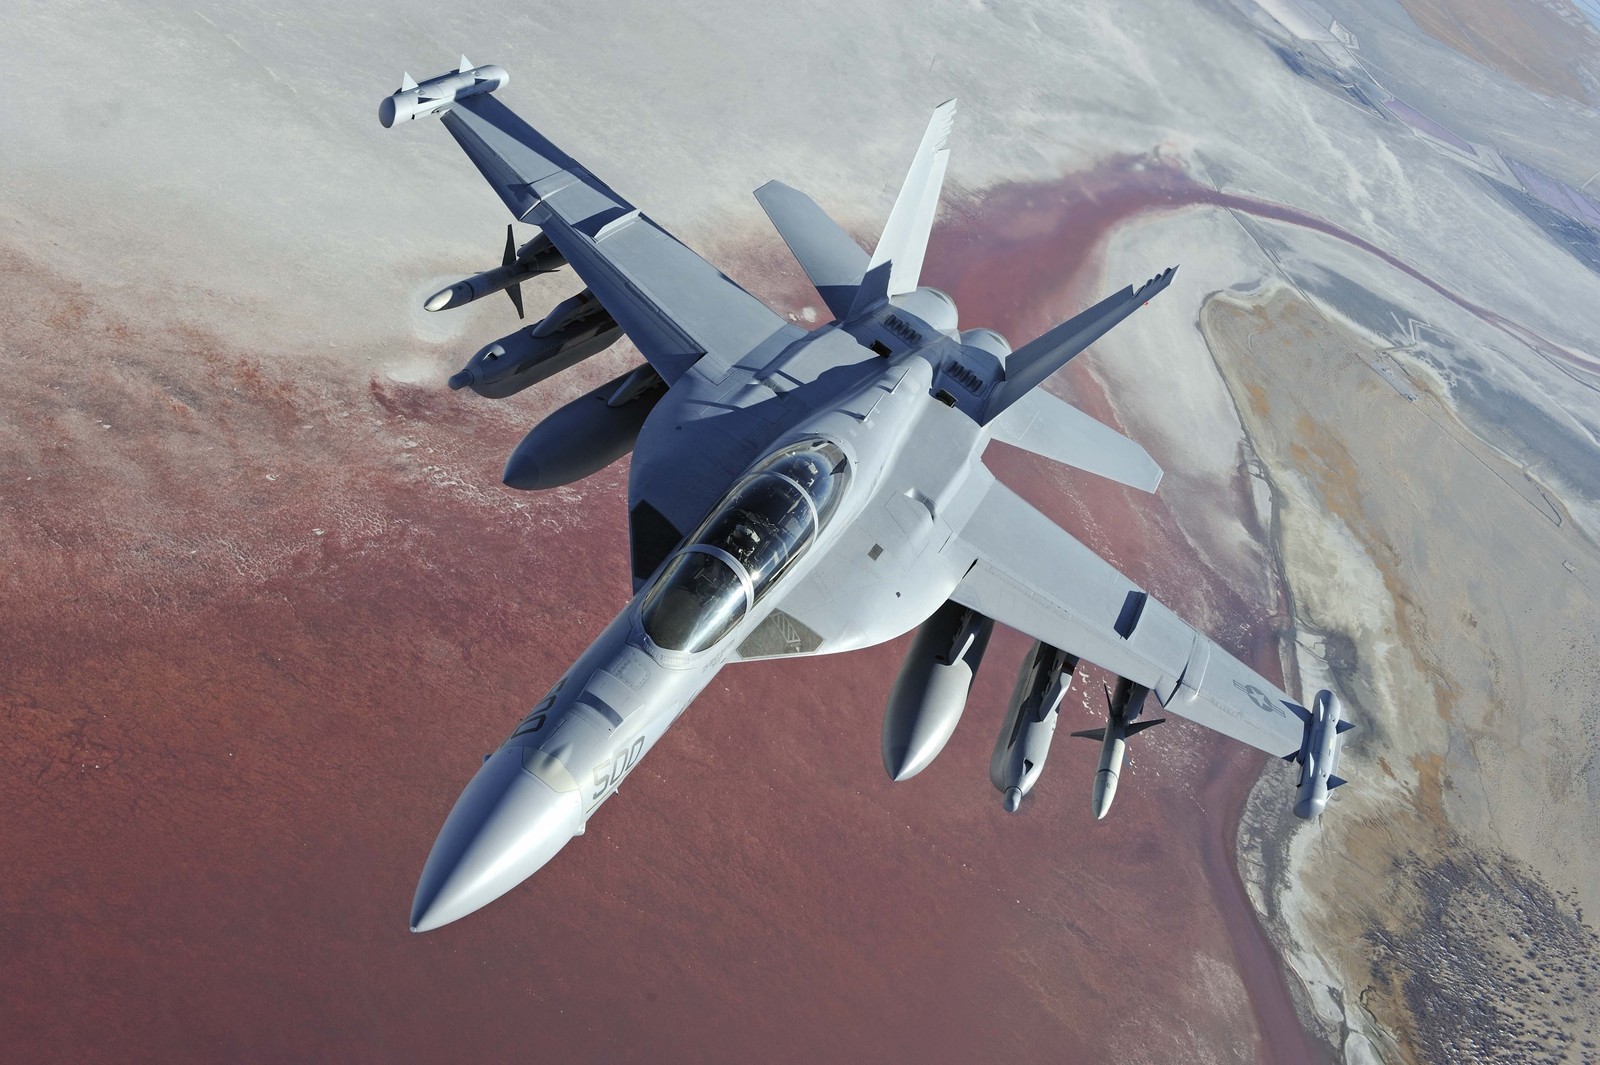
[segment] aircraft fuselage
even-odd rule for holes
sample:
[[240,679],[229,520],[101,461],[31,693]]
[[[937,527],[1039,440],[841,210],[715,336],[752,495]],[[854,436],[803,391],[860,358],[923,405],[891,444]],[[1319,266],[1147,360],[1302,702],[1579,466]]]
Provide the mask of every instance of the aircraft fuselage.
[[[933,383],[946,346],[957,343],[901,311],[898,320],[926,328],[933,342],[884,357],[841,328],[827,327],[793,342],[765,367],[761,417],[730,419],[730,424],[766,426],[765,440],[748,432],[706,439],[719,423],[704,408],[743,409],[715,383],[692,374],[680,379],[652,412],[640,437],[630,485],[631,501],[649,497],[652,470],[688,471],[705,478],[708,465],[724,457],[714,474],[730,488],[744,471],[725,464],[730,452],[750,463],[793,442],[822,441],[838,449],[848,464],[849,482],[835,512],[772,588],[711,646],[696,651],[663,647],[651,638],[643,616],[650,580],[490,756],[456,803],[430,854],[413,904],[412,927],[420,932],[453,921],[494,900],[540,868],[574,836],[729,660],[771,655],[739,653],[744,641],[778,610],[811,618],[830,611],[841,619],[823,653],[854,649],[893,639],[924,621],[946,600],[962,574],[942,568],[930,548],[948,537],[973,475],[988,476],[976,459],[988,436],[969,418],[934,394]],[[655,572],[657,576],[696,540],[693,531]],[[908,449],[908,440],[941,440],[938,449]],[[837,392],[825,403],[815,401],[818,388]],[[786,390],[810,393],[786,403]]]

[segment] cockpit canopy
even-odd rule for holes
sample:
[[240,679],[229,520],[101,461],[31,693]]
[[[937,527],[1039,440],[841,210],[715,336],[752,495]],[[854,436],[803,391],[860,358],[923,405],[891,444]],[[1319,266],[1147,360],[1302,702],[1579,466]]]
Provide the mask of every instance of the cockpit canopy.
[[707,649],[729,633],[805,551],[837,508],[849,481],[848,463],[841,449],[829,442],[815,438],[786,448],[766,458],[731,491],[665,567],[643,600],[641,612],[645,633],[660,648],[691,653]]

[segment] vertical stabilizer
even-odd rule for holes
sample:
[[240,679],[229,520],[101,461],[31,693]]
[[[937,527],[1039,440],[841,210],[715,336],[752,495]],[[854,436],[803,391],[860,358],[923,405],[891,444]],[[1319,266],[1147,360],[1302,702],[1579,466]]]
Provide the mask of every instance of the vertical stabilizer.
[[938,106],[934,112],[873,255],[851,310],[853,315],[861,313],[890,296],[911,292],[917,287],[949,157],[949,143],[957,102],[953,99]]

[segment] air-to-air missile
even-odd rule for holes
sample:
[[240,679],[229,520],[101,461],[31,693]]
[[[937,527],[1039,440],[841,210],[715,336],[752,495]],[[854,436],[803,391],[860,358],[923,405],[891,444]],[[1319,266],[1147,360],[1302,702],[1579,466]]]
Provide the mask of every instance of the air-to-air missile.
[[457,70],[418,84],[406,73],[398,91],[380,101],[379,112],[380,124],[389,129],[397,122],[440,113],[458,100],[482,93],[492,93],[509,83],[509,73],[501,67],[493,64],[475,67],[463,54]]
[[1149,688],[1120,677],[1114,693],[1107,689],[1108,719],[1103,728],[1073,732],[1072,736],[1097,740],[1102,742],[1101,755],[1092,790],[1092,806],[1096,819],[1103,819],[1109,811],[1117,789],[1118,781],[1125,755],[1127,738],[1161,723],[1166,719],[1136,721]]
[[883,723],[881,749],[885,769],[894,781],[904,781],[924,769],[942,750],[958,723],[993,627],[993,620],[957,603],[947,602],[919,627],[893,686]]
[[1286,757],[1286,761],[1297,762],[1301,765],[1294,814],[1303,819],[1312,819],[1322,814],[1327,802],[1328,792],[1347,782],[1335,774],[1342,747],[1341,735],[1355,726],[1342,718],[1342,704],[1332,691],[1324,689],[1317,693],[1310,712],[1293,707],[1301,715],[1305,726],[1305,737],[1300,750]]
[[525,490],[547,489],[571,483],[593,474],[631,451],[649,413],[667,390],[664,380],[647,364],[639,366],[557,409],[535,426],[514,449],[503,471],[503,482],[510,487]]
[[506,291],[521,319],[525,314],[520,287],[521,282],[537,275],[554,272],[566,264],[565,258],[554,246],[545,233],[540,233],[519,248],[516,244],[512,226],[508,224],[505,247],[501,266],[476,274],[434,294],[423,304],[426,310],[433,312],[459,307],[496,292]]
[[450,378],[448,384],[454,391],[466,387],[487,398],[499,399],[508,397],[610,347],[623,335],[620,326],[587,289],[557,305],[543,320],[489,344],[476,353],[463,369]]
[[1015,812],[1040,777],[1058,722],[1060,705],[1072,681],[1079,659],[1069,653],[1036,641],[1023,662],[991,760],[990,779],[995,788],[1002,793],[1005,810]]

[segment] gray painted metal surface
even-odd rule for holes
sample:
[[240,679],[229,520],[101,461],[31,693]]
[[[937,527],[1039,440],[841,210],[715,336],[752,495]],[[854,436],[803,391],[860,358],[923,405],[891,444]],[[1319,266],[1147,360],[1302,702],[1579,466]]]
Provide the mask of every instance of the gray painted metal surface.
[[[878,246],[870,256],[801,192],[770,182],[756,194],[837,320],[809,333],[785,321],[657,225],[489,94],[507,82],[503,69],[462,67],[457,73],[403,87],[379,109],[384,124],[435,113],[517,219],[543,231],[497,271],[429,300],[444,308],[508,285],[530,265],[570,264],[613,327],[625,333],[649,363],[561,408],[532,430],[507,463],[506,483],[531,490],[572,482],[634,449],[628,489],[634,598],[479,769],[451,811],[422,872],[410,923],[419,932],[453,921],[499,897],[542,866],[571,839],[725,664],[742,660],[842,652],[879,643],[921,626],[897,681],[882,733],[885,770],[903,780],[931,762],[955,728],[993,623],[1009,625],[1034,638],[991,767],[991,779],[1013,811],[1039,778],[1065,689],[1081,656],[1123,677],[1103,739],[1102,767],[1114,782],[1138,693],[1148,689],[1165,708],[1260,749],[1307,763],[1299,798],[1320,812],[1337,755],[1337,703],[1319,699],[1319,718],[1192,628],[995,479],[981,459],[992,438],[1151,492],[1161,471],[1140,446],[1037,388],[1050,374],[1167,286],[1172,270],[1111,297],[1015,351],[993,330],[962,328],[952,299],[917,283],[949,153],[954,101],[936,109]],[[476,355],[459,382],[490,398],[520,388],[498,360],[543,377],[592,354],[604,333],[573,328],[583,308],[570,306]]]

